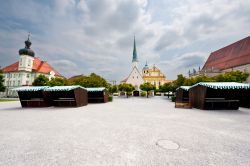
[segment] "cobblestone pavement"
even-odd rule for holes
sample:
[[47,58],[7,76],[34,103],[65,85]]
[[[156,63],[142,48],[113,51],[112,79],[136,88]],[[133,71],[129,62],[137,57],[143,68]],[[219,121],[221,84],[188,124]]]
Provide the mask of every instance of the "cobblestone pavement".
[[246,166],[250,165],[250,109],[244,109],[242,108],[238,111],[205,111],[194,109],[175,109],[173,103],[163,97],[154,97],[149,99],[143,98],[115,98],[113,102],[104,104],[90,104],[84,107],[76,108],[56,108],[52,107],[48,108],[22,109],[19,102],[6,102],[0,103],[0,165],[6,166],[11,165],[25,166],[48,165],[80,165],[84,166],[99,165],[103,166],[108,165],[121,166],[125,165],[132,166],[136,165],[161,166],[175,165],[200,166],[212,165],[221,166]]

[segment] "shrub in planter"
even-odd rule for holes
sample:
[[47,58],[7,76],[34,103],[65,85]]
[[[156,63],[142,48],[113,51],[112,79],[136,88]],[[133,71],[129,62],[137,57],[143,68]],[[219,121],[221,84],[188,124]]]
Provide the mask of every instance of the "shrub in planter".
[[176,100],[176,96],[172,96],[171,99],[172,102],[175,102]]
[[127,92],[127,96],[132,96],[132,92]]
[[108,99],[109,102],[112,102],[113,98],[113,96],[109,96]]
[[141,94],[142,97],[145,97],[146,96],[146,92],[142,91]]

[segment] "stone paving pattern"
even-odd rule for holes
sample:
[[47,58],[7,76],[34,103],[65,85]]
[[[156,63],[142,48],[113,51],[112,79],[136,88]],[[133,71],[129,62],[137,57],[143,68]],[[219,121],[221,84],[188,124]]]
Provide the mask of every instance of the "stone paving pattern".
[[[218,166],[246,166],[250,165],[250,109],[240,108],[240,111],[205,111],[194,109],[175,109],[174,104],[164,97],[154,97],[149,99],[143,98],[115,98],[113,102],[104,104],[89,104],[88,106],[77,108],[38,108],[34,109],[30,108],[22,109],[19,102],[8,102],[0,103],[0,166],[16,165],[20,166],[53,165],[79,165],[86,166],[99,165],[103,166],[108,165],[121,166],[125,165],[132,166],[168,166],[176,165],[199,166],[215,165]],[[168,150],[161,147],[157,146],[156,142],[162,139],[166,139],[179,144],[179,149],[175,150]]]

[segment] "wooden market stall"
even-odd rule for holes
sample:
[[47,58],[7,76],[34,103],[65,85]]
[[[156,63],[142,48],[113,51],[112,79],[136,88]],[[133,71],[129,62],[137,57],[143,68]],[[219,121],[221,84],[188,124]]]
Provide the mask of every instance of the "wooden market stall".
[[250,86],[247,84],[232,82],[200,82],[191,87],[189,91],[190,91],[189,95],[190,101],[193,107],[195,108],[207,110],[238,110],[239,108],[242,94],[243,94],[250,89]]
[[51,105],[59,107],[77,107],[84,106],[88,104],[88,97],[87,90],[84,88],[80,86],[55,86],[45,89],[45,90],[48,94],[50,97]]
[[48,88],[48,86],[24,86],[26,87],[21,87],[13,89],[13,90],[17,91],[21,105],[23,106],[21,107],[49,107],[50,105],[49,99],[46,93],[44,93],[44,89]]
[[104,103],[108,102],[108,90],[107,92],[106,88],[102,87],[98,88],[86,88],[88,92],[88,102],[91,103]]
[[189,92],[190,86],[180,86],[180,87],[176,89],[176,98],[175,107],[178,108],[192,108],[192,106],[189,100]]

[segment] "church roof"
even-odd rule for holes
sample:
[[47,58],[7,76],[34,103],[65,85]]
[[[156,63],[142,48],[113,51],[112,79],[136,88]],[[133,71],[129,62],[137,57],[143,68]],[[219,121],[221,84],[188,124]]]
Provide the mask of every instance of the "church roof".
[[[54,71],[56,76],[63,76],[58,72],[50,65],[45,61],[41,61],[40,59],[36,57],[33,62],[32,72],[34,72],[48,74],[53,70]],[[12,64],[3,68],[3,72],[5,73],[12,72],[18,72],[18,70],[19,62],[16,62]]]
[[215,69],[223,70],[239,66],[243,65],[250,64],[250,36],[247,37],[230,45],[229,45],[216,51],[211,53],[204,66],[202,70]]
[[128,77],[126,78],[125,79],[120,82],[122,83],[126,83],[128,79]]

